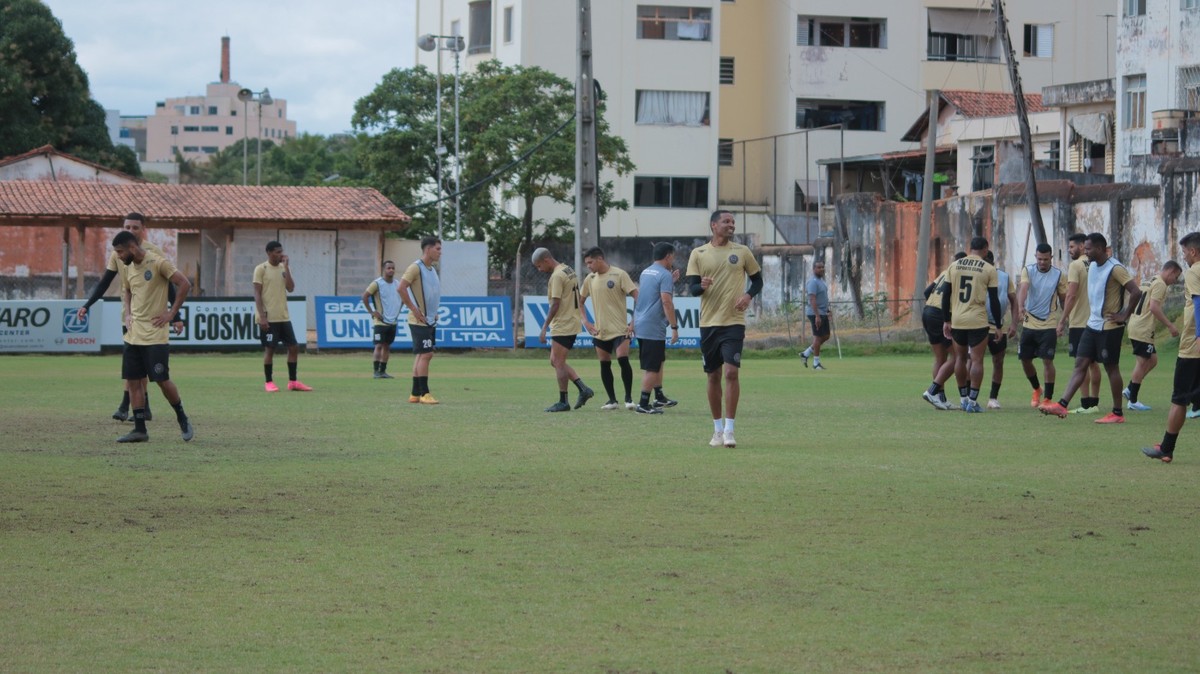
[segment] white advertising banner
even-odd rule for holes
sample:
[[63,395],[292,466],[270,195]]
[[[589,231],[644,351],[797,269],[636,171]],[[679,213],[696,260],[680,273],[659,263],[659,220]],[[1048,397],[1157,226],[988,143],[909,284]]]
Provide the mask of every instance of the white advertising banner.
[[0,352],[99,352],[101,344],[101,320],[97,314],[90,314],[81,321],[76,319],[76,312],[83,302],[76,300],[6,300],[0,302]]
[[[254,320],[254,302],[252,298],[188,298],[181,309],[180,316],[184,328],[179,334],[171,332],[170,343],[172,348],[249,346],[260,348],[259,329]],[[106,346],[118,346],[122,344],[122,307],[120,301],[105,301],[103,307],[103,323],[102,344]],[[307,324],[306,298],[288,298],[288,309],[295,334],[302,343],[305,339]]]

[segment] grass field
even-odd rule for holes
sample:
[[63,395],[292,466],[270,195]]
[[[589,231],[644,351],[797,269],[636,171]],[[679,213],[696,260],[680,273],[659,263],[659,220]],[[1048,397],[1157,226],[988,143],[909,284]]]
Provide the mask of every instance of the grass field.
[[[837,358],[828,353],[826,373],[802,369],[797,359],[747,358],[735,449],[713,449],[699,361],[669,361],[666,389],[681,405],[658,417],[598,410],[602,397],[579,411],[551,416],[540,411],[556,399],[552,373],[545,361],[524,358],[440,355],[430,383],[442,406],[408,405],[407,353],[393,358],[394,381],[371,380],[369,355],[303,355],[300,375],[316,392],[265,395],[257,355],[176,355],[171,366],[198,434],[183,444],[169,407],[155,389],[150,444],[118,445],[113,439],[131,426],[108,420],[119,397],[119,357],[3,357],[0,396],[0,671],[523,671],[661,672],[922,671],[1196,671],[1200,663],[1196,613],[1200,595],[1196,435],[1185,427],[1175,464],[1142,458],[1138,448],[1161,439],[1173,358],[1166,358],[1142,391],[1153,408],[1118,427],[1044,417],[1028,409],[1028,386],[1011,360],[1001,411],[975,415],[935,411],[918,397],[929,378],[927,356],[897,355]],[[599,390],[596,361],[580,359],[581,374]]]

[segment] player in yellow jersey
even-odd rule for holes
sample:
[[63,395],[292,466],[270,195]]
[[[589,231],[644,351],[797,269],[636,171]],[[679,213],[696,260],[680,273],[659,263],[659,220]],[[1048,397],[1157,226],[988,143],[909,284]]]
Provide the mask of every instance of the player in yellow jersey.
[[297,376],[299,345],[290,318],[287,305],[287,294],[294,291],[295,283],[290,271],[289,261],[280,242],[271,240],[266,246],[267,260],[256,267],[253,273],[253,288],[255,304],[255,318],[260,330],[260,341],[264,348],[264,361],[265,391],[269,393],[280,391],[273,379],[273,355],[278,346],[287,346],[288,391],[311,391],[312,388],[299,381]]
[[[954,373],[955,363],[952,339],[945,337],[943,331],[945,320],[941,309],[943,294],[948,288],[945,284],[945,271],[924,289],[925,305],[922,312],[922,323],[933,354],[932,378],[934,382],[929,389],[922,394],[923,398],[938,410],[953,410],[959,407],[947,401],[942,383]],[[966,257],[966,253],[960,251],[954,255],[955,261]]]
[[1139,400],[1140,388],[1146,377],[1157,365],[1158,357],[1155,342],[1156,333],[1155,326],[1156,320],[1166,326],[1173,337],[1179,337],[1179,331],[1166,315],[1162,308],[1170,286],[1177,282],[1183,271],[1176,261],[1170,260],[1164,264],[1159,274],[1141,285],[1142,296],[1129,320],[1128,332],[1135,359],[1135,366],[1130,376],[1129,384],[1122,392],[1127,401],[1127,409],[1137,411],[1148,411],[1152,408]]
[[[1087,274],[1090,261],[1085,254],[1087,235],[1082,233],[1071,234],[1068,240],[1068,253],[1072,261],[1068,266],[1067,275],[1068,287],[1063,314],[1056,334],[1061,336],[1065,330],[1068,336],[1068,356],[1076,359],[1078,344],[1083,335],[1090,313],[1090,309],[1087,291]],[[1083,382],[1080,388],[1082,395],[1080,402],[1081,406],[1072,412],[1080,414],[1094,414],[1099,412],[1100,369],[1098,364],[1094,363],[1084,374]]]
[[1141,449],[1147,457],[1168,463],[1172,461],[1178,435],[1182,428],[1189,403],[1200,395],[1200,330],[1197,315],[1200,311],[1200,233],[1193,232],[1181,239],[1182,254],[1187,267],[1183,275],[1185,287],[1185,303],[1178,355],[1175,368],[1171,407],[1168,413],[1166,431],[1161,443]]
[[[620,407],[616,397],[614,376],[612,370],[612,358],[615,353],[620,368],[624,393],[625,409],[634,410],[636,406],[632,399],[633,373],[629,358],[629,345],[633,324],[627,311],[626,297],[638,298],[638,288],[625,271],[608,263],[600,247],[593,247],[584,253],[583,258],[590,273],[582,282],[580,298],[585,310],[582,316],[585,328],[593,337],[593,342],[600,365],[602,382],[608,395],[608,400],[601,410],[614,410]],[[585,303],[591,299],[595,321],[589,321]]]
[[[1001,322],[997,270],[983,259],[988,251],[988,241],[983,237],[974,237],[970,243],[967,256],[952,263],[945,274],[942,308],[946,321],[943,327],[943,336],[953,339],[955,354],[955,376],[959,387],[960,407],[965,412],[978,413],[984,411],[977,402],[983,375],[983,357],[988,337]],[[934,384],[940,386],[945,382],[935,379]]]
[[555,371],[559,392],[559,401],[544,411],[550,412],[564,412],[573,409],[567,401],[568,383],[574,383],[579,391],[574,409],[578,409],[594,396],[594,391],[586,385],[567,361],[582,325],[582,312],[576,273],[570,266],[558,262],[546,248],[537,248],[532,255],[532,263],[537,270],[550,275],[547,292],[549,309],[540,332],[539,341],[546,344],[548,332],[551,339],[550,350],[550,362]]

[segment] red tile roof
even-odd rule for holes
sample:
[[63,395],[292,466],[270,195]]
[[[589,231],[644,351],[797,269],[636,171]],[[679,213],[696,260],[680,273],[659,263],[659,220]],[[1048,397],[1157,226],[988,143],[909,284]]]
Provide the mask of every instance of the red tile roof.
[[[951,105],[965,118],[1004,117],[1016,114],[1014,95],[1009,92],[985,92],[966,90],[946,90],[941,92],[943,99]],[[1041,93],[1024,95],[1028,113],[1044,112],[1048,110],[1042,103]]]
[[0,181],[0,225],[45,225],[44,220],[91,220],[105,226],[119,226],[119,219],[132,210],[143,213],[151,226],[193,227],[210,226],[219,220],[238,224],[286,222],[403,226],[409,218],[376,189],[340,187],[252,187],[217,185],[111,184],[87,182]]

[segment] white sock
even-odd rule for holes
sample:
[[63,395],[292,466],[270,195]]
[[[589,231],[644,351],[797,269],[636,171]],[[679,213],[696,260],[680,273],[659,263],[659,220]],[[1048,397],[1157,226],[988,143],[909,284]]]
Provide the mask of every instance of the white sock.
[[726,418],[724,425],[724,433],[733,433],[734,431],[735,420],[732,418]]
[[811,346],[810,348],[806,348],[802,354],[806,358],[811,356],[812,352]]
[[815,356],[817,357],[814,357],[814,365],[819,364],[820,364],[820,360],[819,356]]
[[724,427],[725,419],[713,419],[714,428],[714,432],[722,432]]

